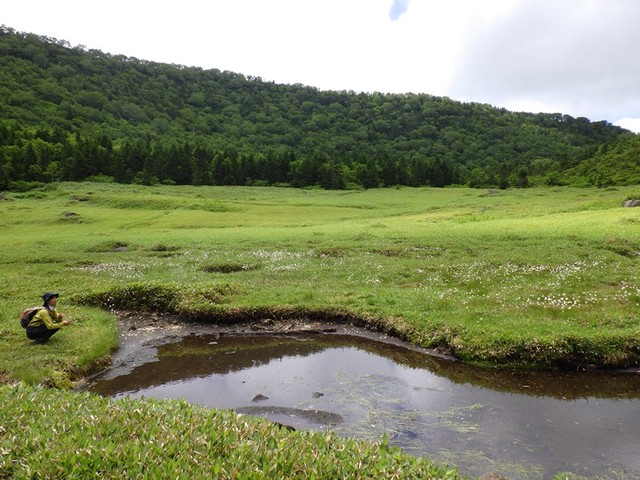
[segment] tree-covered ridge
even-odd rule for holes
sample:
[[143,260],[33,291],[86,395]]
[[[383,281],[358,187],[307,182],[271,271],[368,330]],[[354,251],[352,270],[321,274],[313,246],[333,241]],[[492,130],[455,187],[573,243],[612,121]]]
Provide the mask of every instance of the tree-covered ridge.
[[597,186],[622,185],[640,185],[640,136],[623,135],[618,141],[611,144],[603,144],[592,157],[587,159],[565,172],[565,178],[569,181],[587,178],[593,184]]
[[[324,91],[301,85],[280,85],[235,73],[158,63],[71,46],[66,42],[1,27],[0,38],[0,188],[16,181],[80,180],[104,175],[121,182],[197,184],[290,184],[296,186],[318,185],[328,188],[465,184],[478,187],[526,186],[530,181],[556,183],[567,181],[594,182],[588,168],[583,176],[578,167],[604,146],[617,141],[625,131],[604,121],[596,122],[560,114],[516,113],[482,104],[460,102],[424,94],[391,94]],[[604,183],[624,183],[628,176],[606,171]]]

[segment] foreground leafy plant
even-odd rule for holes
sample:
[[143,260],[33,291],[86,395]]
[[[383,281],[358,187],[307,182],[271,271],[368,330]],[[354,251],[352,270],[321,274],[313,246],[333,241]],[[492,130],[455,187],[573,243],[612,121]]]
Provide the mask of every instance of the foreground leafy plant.
[[410,456],[387,444],[340,439],[329,433],[292,432],[260,419],[245,417],[229,411],[217,411],[190,405],[182,401],[123,400],[115,401],[85,393],[81,394],[18,385],[0,387],[3,423],[0,427],[0,478],[188,478],[192,479],[227,478],[298,478],[447,479],[460,478],[454,469],[439,467],[426,460]]

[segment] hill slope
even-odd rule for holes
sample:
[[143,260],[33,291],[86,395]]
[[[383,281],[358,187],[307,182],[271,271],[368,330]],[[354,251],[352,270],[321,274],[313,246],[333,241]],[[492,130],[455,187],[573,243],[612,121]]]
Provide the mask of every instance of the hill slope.
[[0,40],[0,188],[14,181],[79,180],[103,174],[122,182],[198,184],[264,184],[289,183],[295,186],[319,185],[326,188],[390,186],[398,184],[442,186],[457,183],[473,186],[527,186],[530,174],[555,183],[568,170],[594,154],[600,146],[614,141],[626,131],[607,123],[559,114],[516,113],[482,104],[460,102],[424,94],[390,94],[323,91],[300,85],[280,85],[235,73],[158,63],[71,46],[66,42],[1,27]]

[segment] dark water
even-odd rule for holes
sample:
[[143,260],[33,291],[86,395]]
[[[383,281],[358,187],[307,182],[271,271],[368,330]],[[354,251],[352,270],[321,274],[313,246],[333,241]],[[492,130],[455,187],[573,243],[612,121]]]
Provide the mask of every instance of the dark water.
[[110,372],[90,387],[93,392],[116,397],[184,398],[193,403],[219,408],[232,408],[247,414],[258,415],[298,428],[334,431],[343,436],[380,440],[385,432],[392,443],[415,455],[422,455],[457,466],[462,474],[480,475],[491,470],[508,478],[550,478],[558,472],[567,471],[586,476],[603,475],[609,478],[640,478],[640,373],[557,373],[509,372],[477,368],[428,356],[420,352],[370,339],[337,334],[306,334],[297,336],[231,335],[193,335],[159,347],[147,362],[120,372]]

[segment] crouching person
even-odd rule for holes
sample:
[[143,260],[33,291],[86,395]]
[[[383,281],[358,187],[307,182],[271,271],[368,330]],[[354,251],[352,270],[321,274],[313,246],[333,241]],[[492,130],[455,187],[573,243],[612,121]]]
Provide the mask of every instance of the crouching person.
[[70,321],[64,320],[64,315],[56,310],[57,301],[59,294],[51,292],[47,292],[42,297],[44,301],[43,308],[36,313],[30,321],[26,329],[26,334],[29,339],[35,340],[35,343],[43,344],[62,327],[70,325]]

